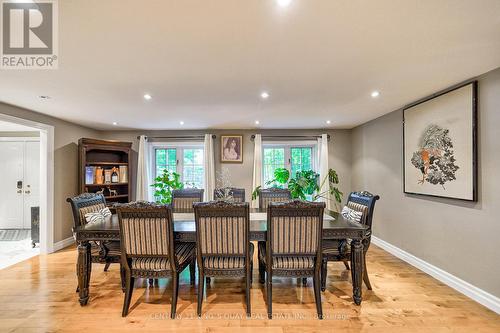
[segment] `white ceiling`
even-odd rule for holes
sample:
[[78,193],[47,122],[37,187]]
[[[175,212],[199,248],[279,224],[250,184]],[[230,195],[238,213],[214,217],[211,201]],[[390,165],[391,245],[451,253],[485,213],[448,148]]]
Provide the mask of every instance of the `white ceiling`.
[[[331,120],[333,128],[351,128],[446,87],[500,66],[500,0],[380,0],[374,1],[296,0],[287,8],[278,7],[275,0],[236,1],[232,0],[141,0],[59,0],[59,69],[31,71],[0,70],[0,101],[20,106],[98,129],[154,129],[253,128],[258,119],[262,128],[312,128],[327,127],[325,120]],[[263,102],[258,95],[262,90],[269,90],[271,97]],[[376,99],[369,97],[374,89],[382,94]],[[143,93],[150,93],[154,99],[145,102]],[[38,95],[50,95],[50,100],[39,100]],[[111,126],[115,120],[120,126]]]

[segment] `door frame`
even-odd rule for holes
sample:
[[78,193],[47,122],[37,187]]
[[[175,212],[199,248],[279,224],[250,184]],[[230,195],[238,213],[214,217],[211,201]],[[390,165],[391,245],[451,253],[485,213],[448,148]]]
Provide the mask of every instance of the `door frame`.
[[31,127],[40,131],[40,137],[38,138],[40,143],[40,254],[46,254],[54,252],[54,126],[34,121],[24,119],[0,113],[0,120]]

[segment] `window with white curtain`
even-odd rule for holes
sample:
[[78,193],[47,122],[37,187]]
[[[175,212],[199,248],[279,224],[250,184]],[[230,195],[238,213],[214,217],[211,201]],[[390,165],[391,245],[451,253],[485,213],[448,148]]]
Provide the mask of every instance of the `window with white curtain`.
[[152,143],[152,162],[153,177],[156,177],[162,174],[164,169],[168,169],[169,171],[178,173],[186,187],[204,188],[204,147],[202,143],[198,144],[172,144]]
[[287,142],[285,143],[263,143],[263,156],[262,161],[263,173],[263,184],[270,180],[274,179],[274,171],[278,168],[285,168],[289,170],[291,177],[295,175],[297,171],[306,170],[312,170],[317,171],[317,142]]

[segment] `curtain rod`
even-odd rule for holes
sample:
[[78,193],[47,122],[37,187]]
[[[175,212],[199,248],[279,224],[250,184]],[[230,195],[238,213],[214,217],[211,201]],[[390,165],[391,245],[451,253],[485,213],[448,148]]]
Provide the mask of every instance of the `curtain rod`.
[[[303,135],[263,135],[262,138],[265,139],[313,139],[315,140],[322,137],[321,135],[313,135],[309,136]],[[255,135],[252,135],[251,138],[252,141],[254,141],[255,137]],[[328,142],[330,140],[330,136],[328,133],[327,138]]]
[[[193,135],[191,136],[146,136],[146,140],[149,139],[172,139],[176,140],[183,139],[191,140],[194,139],[204,139],[204,135]],[[212,139],[216,139],[216,135],[212,135]],[[140,139],[140,136],[137,136],[137,139]]]

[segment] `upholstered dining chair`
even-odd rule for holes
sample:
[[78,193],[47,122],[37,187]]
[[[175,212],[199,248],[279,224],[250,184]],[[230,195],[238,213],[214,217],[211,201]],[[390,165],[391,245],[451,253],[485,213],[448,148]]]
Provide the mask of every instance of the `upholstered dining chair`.
[[205,277],[244,277],[246,284],[246,309],[247,317],[251,315],[250,293],[252,272],[253,245],[249,240],[249,203],[222,201],[194,203],[196,227],[198,276],[198,299],[197,314],[201,317]]
[[190,189],[186,189],[174,190],[172,192],[172,207],[175,212],[193,212],[193,203],[198,202],[203,202],[204,190],[202,189],[194,189],[188,188]]
[[245,202],[245,189],[236,188],[230,187],[227,187],[223,188],[219,188],[214,190],[214,200],[228,200],[236,202]]
[[[351,192],[345,206],[359,214],[351,214],[355,217],[350,216],[346,217],[368,226],[366,237],[362,242],[363,246],[363,263],[364,269],[363,276],[363,280],[366,286],[370,290],[372,290],[366,266],[366,252],[367,252],[371,242],[371,231],[373,214],[376,201],[380,198],[378,195],[374,195],[368,192],[365,191],[361,192]],[[327,263],[330,261],[343,261],[348,269],[347,261],[350,260],[351,254],[349,244],[350,240],[344,239],[346,240],[327,240],[323,241],[323,253],[321,290],[325,291],[326,287],[327,269]]]
[[[66,200],[71,205],[75,228],[86,224],[87,222],[85,215],[89,213],[94,213],[106,208],[106,202],[104,197],[102,194],[84,193],[75,197],[69,198]],[[111,263],[120,263],[121,254],[120,253],[120,241],[108,241],[106,242],[91,242],[91,259],[93,263],[98,263],[105,264],[104,271],[107,271]]]
[[320,286],[320,277],[322,258],[322,240],[323,218],[325,203],[321,202],[310,202],[297,200],[286,202],[270,203],[267,212],[267,241],[264,248],[260,242],[259,260],[261,265],[265,267],[267,296],[268,318],[272,320],[272,276],[293,277],[313,277],[315,299],[318,318],[323,319]]
[[259,199],[259,207],[262,209],[268,209],[269,203],[274,202],[280,202],[289,201],[291,198],[291,194],[288,189],[274,188],[269,188],[265,189],[258,189]]
[[[270,202],[282,202],[291,200],[291,194],[288,189],[274,188],[269,188],[265,189],[258,189],[259,205],[260,209],[267,209]],[[259,283],[264,283],[264,268],[260,264],[259,260]],[[265,241],[259,241],[258,246],[259,258],[260,256],[260,250],[265,247]]]
[[125,295],[122,313],[123,318],[128,314],[135,278],[157,279],[162,278],[172,278],[172,294],[171,319],[175,318],[179,286],[179,274],[189,265],[191,270],[191,284],[194,284],[195,254],[195,243],[174,243],[173,215],[170,207],[147,202],[134,202],[129,204],[119,206],[117,210],[119,221],[121,245],[121,259],[125,277]]

